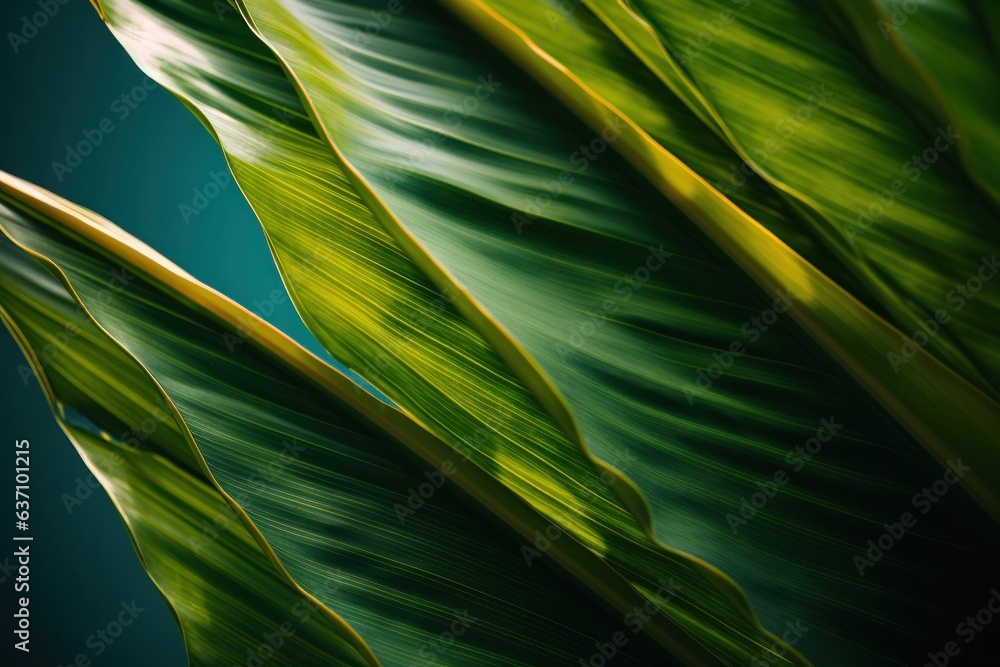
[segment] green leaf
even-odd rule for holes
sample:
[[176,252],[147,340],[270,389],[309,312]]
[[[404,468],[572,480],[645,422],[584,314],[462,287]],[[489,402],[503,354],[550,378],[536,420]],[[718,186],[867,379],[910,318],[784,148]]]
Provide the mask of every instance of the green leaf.
[[[180,625],[190,665],[226,665],[245,661],[247,654],[281,644],[272,665],[324,664],[361,666],[377,664],[358,636],[346,624],[293,582],[243,511],[216,483],[176,409],[148,371],[89,316],[65,274],[46,257],[9,241],[31,232],[29,214],[7,197],[0,194],[0,224],[4,233],[0,245],[0,315],[26,354],[60,424],[120,512],[143,565],[168,602]],[[91,296],[115,303],[136,269],[98,259],[92,262],[94,286]],[[324,579],[327,590],[334,580]],[[204,537],[210,529],[215,539]]]
[[[549,526],[452,449],[440,443],[405,416],[366,393],[357,393],[350,381],[250,313],[202,285],[111,224],[48,193],[5,175],[0,178],[0,228],[18,244],[4,243],[0,293],[9,324],[28,354],[47,361],[37,367],[59,417],[119,506],[149,572],[178,613],[193,665],[241,662],[287,620],[296,641],[277,651],[267,664],[405,664],[440,658],[453,665],[538,665],[574,663],[620,632],[628,634],[615,659],[627,665],[664,664],[635,628],[644,615],[614,615],[540,563],[526,564],[521,544]],[[601,564],[566,535],[554,540],[544,561],[574,561],[579,569]],[[494,521],[471,507],[456,491],[465,485],[491,494]],[[681,592],[679,581],[675,590],[661,589],[664,601]],[[611,587],[616,573],[598,569]],[[59,338],[72,325],[73,336],[63,345]]]
[[[1000,108],[1000,80],[989,27],[989,14],[996,12],[995,3],[981,3],[953,0],[907,4],[886,2],[881,0],[866,0],[862,2],[840,2],[836,5],[845,13],[877,72],[898,87],[910,110],[924,119],[924,128],[932,133],[937,126],[952,125],[960,136],[956,143],[970,177],[996,201],[1000,201],[1000,173],[997,156],[1000,151],[1000,131],[995,122],[996,113]],[[925,113],[919,114],[922,104]]]
[[[922,323],[943,308],[954,316],[926,347],[996,400],[996,376],[1000,362],[990,341],[1000,302],[1000,291],[986,290],[971,298],[960,290],[993,255],[997,206],[960,167],[954,129],[920,123],[927,116],[893,95],[889,83],[875,76],[825,13],[791,0],[689,2],[685,0],[637,1],[628,6],[611,0],[588,0],[584,3],[669,87],[696,104],[700,113],[709,116],[744,161],[792,199],[825,245],[825,252],[840,259],[877,299],[867,305],[889,314],[904,334],[915,337]],[[979,132],[984,148],[991,143],[992,130]],[[987,98],[974,112],[988,114],[991,104]],[[815,262],[808,247],[794,247]],[[855,14],[864,3],[852,3]],[[929,150],[927,163],[919,157]]]
[[[636,167],[607,150],[580,165],[573,156],[622,115],[517,32],[477,10],[484,3],[448,3],[544,85],[535,84],[467,29],[425,2],[393,15],[377,2],[260,2],[240,7],[286,68],[236,24],[175,3],[103,3],[111,27],[144,68],[198,111],[216,135],[263,226],[303,318],[331,351],[448,443],[475,442],[476,429],[489,422],[498,438],[473,448],[476,463],[602,557],[640,590],[651,592],[650,572],[703,582],[712,570],[655,544],[639,526],[737,576],[772,629],[798,619],[821,629],[814,651],[834,663],[891,661],[958,613],[947,589],[922,598],[901,592],[915,569],[942,574],[961,561],[971,582],[990,569],[977,541],[941,548],[953,535],[935,524],[907,537],[915,548],[860,578],[852,558],[909,504],[913,491],[941,476],[942,468],[918,449],[918,441],[940,459],[975,460],[965,486],[992,511],[996,404],[924,351],[916,353],[897,375],[885,357],[900,346],[899,333],[712,189],[694,171],[630,123],[613,143]],[[770,641],[757,634],[737,590],[718,578],[711,598],[678,600],[667,612],[723,661],[749,661]],[[777,500],[734,536],[728,518],[807,441],[830,415],[847,426],[790,488],[786,505]],[[995,540],[995,527],[963,496],[953,493],[939,515],[971,522],[967,534]],[[622,475],[603,488],[586,483],[600,472],[582,446],[576,423],[588,448],[635,479],[651,508]],[[736,341],[748,349],[704,392],[696,383]],[[797,295],[791,312],[763,331],[757,323],[781,289]],[[529,226],[516,218],[534,200],[547,202]],[[512,407],[503,421],[489,418],[497,402]],[[553,103],[553,94],[587,122],[588,127]],[[289,110],[285,120],[268,120],[270,106]],[[665,632],[656,639],[675,649],[682,643]],[[659,247],[673,255],[652,271]],[[439,289],[456,307],[435,304]]]
[[[132,46],[142,65],[191,105],[217,135],[236,176],[262,222],[290,290],[307,323],[337,359],[342,360],[411,413],[451,445],[468,444],[474,462],[600,556],[632,585],[592,572],[577,573],[624,615],[655,593],[672,576],[685,591],[652,618],[645,632],[677,653],[712,665],[714,650],[752,656],[774,644],[775,639],[762,632],[739,589],[716,570],[687,555],[665,549],[648,535],[648,509],[627,480],[613,478],[614,484],[600,482],[604,468],[564,431],[574,429],[560,400],[517,346],[426,257],[413,263],[401,248],[414,249],[397,226],[387,231],[383,222],[389,214],[333,151],[300,122],[293,89],[280,78],[280,68],[247,31],[206,11],[188,10],[184,23],[221,31],[225,38],[197,38],[177,24],[175,6],[103,3],[104,14],[123,42]],[[514,374],[491,344],[519,364]],[[541,394],[541,406],[529,386]],[[724,633],[719,626],[738,630]]]

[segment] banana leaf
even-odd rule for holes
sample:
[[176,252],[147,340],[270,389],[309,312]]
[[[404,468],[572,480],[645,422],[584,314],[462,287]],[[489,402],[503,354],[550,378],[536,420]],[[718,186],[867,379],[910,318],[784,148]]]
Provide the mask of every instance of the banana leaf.
[[[548,565],[561,560],[596,569],[609,589],[618,577],[565,535],[550,547],[546,563],[527,567],[520,543],[550,526],[502,487],[491,497],[492,511],[459,491],[465,485],[484,493],[497,490],[480,470],[393,408],[369,394],[254,315],[201,284],[106,220],[6,174],[0,180],[4,262],[0,282],[4,319],[34,364],[60,422],[119,507],[145,566],[178,616],[192,665],[240,664],[254,656],[270,664],[410,665],[442,660],[451,665],[570,665],[610,644],[622,665],[674,664],[639,632],[650,620],[643,597],[630,593],[638,612],[619,616],[595,589],[576,587],[565,567],[555,577]],[[664,601],[683,593],[682,584],[664,581],[659,594]],[[617,594],[630,595],[622,581]],[[616,633],[628,636],[616,646]]]
[[[950,539],[934,529],[913,536],[914,551],[860,578],[854,559],[921,486],[941,476],[948,461],[973,462],[964,486],[993,513],[995,405],[964,354],[940,355],[956,369],[917,349],[899,374],[885,356],[907,343],[893,327],[784,244],[567,71],[515,28],[470,3],[457,10],[538,82],[432,3],[382,8],[379,3],[261,3],[241,4],[252,34],[228,5],[217,14],[209,4],[103,2],[104,17],[141,66],[189,104],[215,134],[262,223],[302,317],[329,349],[446,442],[474,441],[485,420],[501,437],[472,451],[475,462],[611,564],[639,589],[651,592],[650,571],[701,578],[712,571],[684,553],[704,558],[736,577],[774,630],[798,618],[819,628],[815,651],[824,660],[896,661],[944,634],[960,604],[949,598],[951,564],[982,554],[964,573],[973,581],[990,570],[988,550],[969,543],[939,548]],[[747,661],[766,646],[737,590],[719,576],[715,595],[673,614],[723,661]],[[789,491],[796,502],[770,508],[744,530],[728,518],[829,418],[851,425]],[[598,489],[577,483],[601,470],[588,449],[633,477],[640,493],[620,474]],[[954,512],[981,527],[968,533],[988,540],[995,532],[987,517],[961,496]],[[940,573],[932,593],[901,594],[915,568]],[[792,288],[794,306],[772,327],[780,291]],[[870,291],[910,303],[884,282]],[[817,220],[792,205],[784,221]],[[513,408],[493,421],[496,400]],[[535,18],[544,6],[523,3]]]

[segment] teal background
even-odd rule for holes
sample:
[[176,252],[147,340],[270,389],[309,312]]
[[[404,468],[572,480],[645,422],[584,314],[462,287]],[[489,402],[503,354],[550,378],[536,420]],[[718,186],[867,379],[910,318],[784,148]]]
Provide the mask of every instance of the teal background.
[[[255,301],[265,301],[274,289],[284,290],[257,222],[235,184],[231,183],[186,225],[179,208],[210,181],[210,171],[227,170],[221,152],[209,134],[179,102],[163,89],[156,89],[123,119],[110,108],[115,100],[143,81],[144,76],[117,42],[87,0],[68,0],[27,43],[12,48],[10,33],[21,33],[24,17],[39,11],[38,0],[5,0],[0,7],[0,96],[0,168],[100,213],[167,256],[196,277],[253,310]],[[101,488],[69,515],[60,497],[71,493],[89,471],[55,422],[36,380],[24,384],[17,368],[26,360],[5,328],[0,333],[0,394],[3,398],[0,431],[0,456],[10,467],[0,466],[0,490],[4,499],[13,498],[13,442],[28,437],[32,444],[31,533],[34,537],[31,577],[32,651],[27,655],[13,649],[11,615],[15,598],[12,578],[4,578],[3,558],[12,554],[12,525],[0,529],[0,596],[3,600],[1,631],[3,665],[69,665],[79,653],[85,653],[93,665],[107,667],[170,667],[187,665],[180,633],[168,607],[140,565],[120,517]],[[51,163],[65,160],[66,145],[79,143],[85,130],[95,129],[103,118],[111,118],[115,128],[78,167],[58,178]],[[90,635],[116,617],[121,603],[133,600],[146,609],[100,657],[85,644]],[[319,354],[321,349],[302,324],[287,299],[267,319]]]

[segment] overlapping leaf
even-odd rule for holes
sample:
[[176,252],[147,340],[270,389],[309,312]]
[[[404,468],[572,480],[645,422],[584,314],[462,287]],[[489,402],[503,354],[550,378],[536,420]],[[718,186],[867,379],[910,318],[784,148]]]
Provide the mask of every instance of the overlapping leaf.
[[[180,625],[191,666],[227,665],[282,646],[269,662],[276,665],[326,664],[360,666],[376,664],[360,640],[335,616],[296,586],[274,559],[240,509],[223,494],[205,468],[201,454],[189,444],[186,427],[147,371],[87,316],[62,275],[50,262],[15,246],[6,235],[14,221],[26,219],[5,197],[0,206],[0,225],[5,233],[0,244],[0,315],[26,353],[60,424],[119,509],[145,568],[167,600]],[[132,275],[122,266],[106,263],[95,277],[97,298],[113,300],[112,294],[128,286],[115,278]],[[205,538],[210,528],[214,539]]]
[[[965,151],[974,179],[962,168],[956,144],[965,129],[945,117],[937,128],[911,100],[894,94],[890,83],[877,77],[859,55],[864,47],[843,34],[827,12],[793,0],[714,2],[586,0],[589,6],[664,84],[695,105],[727,139],[745,162],[794,200],[823,243],[825,252],[838,258],[876,298],[871,307],[889,312],[906,335],[913,335],[942,308],[954,316],[926,343],[928,348],[994,398],[997,361],[991,325],[1000,306],[1000,293],[994,290],[961,291],[986,262],[989,273],[995,248],[997,205],[983,191],[994,191],[988,155],[995,131],[982,121],[996,104],[989,98],[959,101],[965,121],[972,121]],[[960,94],[978,67],[992,67],[980,40],[972,38],[978,49],[964,60],[978,62],[960,78],[939,68],[934,75]],[[943,21],[930,21],[939,37],[955,40],[963,10],[955,10]],[[889,67],[914,94],[915,74],[895,60]],[[749,170],[723,182],[723,188],[740,190],[744,178],[754,178]],[[957,68],[964,66],[937,50],[932,60]],[[851,14],[867,13],[863,3],[843,3]],[[812,260],[809,247],[795,247]],[[877,29],[877,12],[870,27]]]
[[[188,10],[186,23],[223,31],[229,39],[178,42],[176,36],[186,34],[167,9],[103,3],[105,16],[144,64],[169,87],[177,88],[211,125],[262,222],[294,296],[317,335],[333,352],[381,389],[392,387],[390,398],[423,419],[433,423],[450,443],[471,442],[472,459],[602,556],[652,599],[662,581],[674,577],[686,592],[662,608],[682,607],[683,615],[657,614],[647,631],[679,653],[708,653],[700,644],[719,643],[710,651],[734,651],[754,655],[775,641],[761,633],[738,590],[716,571],[689,557],[666,550],[652,540],[625,507],[646,511],[626,482],[600,483],[601,468],[558,427],[477,331],[446,302],[466,298],[447,283],[440,290],[405,256],[371,211],[362,206],[366,192],[330,150],[296,124],[292,88],[280,85],[278,66],[230,21],[220,23],[212,12]],[[723,640],[690,641],[688,631],[718,636],[717,624],[740,629]],[[486,441],[480,436],[484,428],[498,435]],[[246,62],[260,64],[259,71],[245,71]],[[618,606],[626,613],[635,603],[626,601]],[[214,72],[232,72],[224,83]],[[489,341],[507,340],[500,332]],[[624,501],[614,492],[623,488]],[[269,110],[281,109],[277,119]]]
[[[521,525],[517,517],[532,518],[510,494],[494,493],[492,500],[509,522],[499,527],[456,498],[453,487],[472,482],[487,493],[494,490],[477,469],[399,413],[370,396],[353,392],[350,382],[255,317],[171,267],[168,262],[102,221],[28,185],[5,178],[3,230],[37,257],[5,247],[13,258],[4,281],[4,304],[16,308],[18,329],[32,331],[27,350],[40,350],[61,331],[39,306],[49,302],[62,311],[81,305],[94,320],[81,323],[87,345],[71,342],[55,358],[75,382],[51,385],[61,414],[72,413],[85,455],[124,446],[99,442],[135,423],[150,433],[136,469],[124,468],[105,483],[129,514],[141,550],[172,569],[149,568],[172,602],[194,595],[199,589],[181,590],[184,564],[200,575],[201,561],[177,562],[178,555],[198,555],[210,566],[251,549],[234,541],[250,529],[302,586],[358,629],[384,665],[431,662],[447,653],[446,663],[455,665],[568,664],[592,654],[594,644],[633,628],[542,566],[527,567],[514,531],[529,534],[547,524]],[[255,623],[269,632],[287,620],[253,594],[255,575],[264,594],[264,575],[244,572],[246,589],[207,605],[206,619],[181,617],[192,654],[236,659],[259,644]],[[183,458],[185,450],[193,461],[203,453],[211,473],[249,518],[246,527],[230,515],[221,493],[170,485],[173,467],[195,466]],[[643,636],[635,636],[621,652],[623,664],[661,664],[665,658],[650,653]],[[338,657],[319,648],[312,657],[285,650],[280,664],[321,664],[319,656]],[[147,542],[149,531],[169,529],[178,522],[189,530],[170,541]],[[552,559],[575,553],[568,535],[551,546]],[[49,260],[61,273],[65,287],[55,288],[42,267]],[[227,641],[215,641],[212,633],[232,632],[230,624],[247,626]],[[184,516],[157,527],[163,513],[173,506]],[[125,277],[126,285],[107,286],[111,273]],[[147,506],[145,483],[161,507]],[[425,501],[414,509],[411,488]],[[144,428],[151,415],[162,427]],[[202,597],[214,596],[209,578]],[[379,426],[398,435],[399,441],[381,432]],[[240,338],[234,352],[227,337]],[[231,605],[225,614],[215,604]]]
[[857,35],[880,74],[893,83],[907,102],[907,107],[930,128],[941,125],[953,125],[959,135],[957,143],[970,177],[995,200],[1000,200],[1000,186],[998,182],[997,155],[1000,150],[1000,133],[994,120],[1000,108],[1000,81],[997,77],[997,59],[993,49],[989,18],[995,4],[952,0],[904,5],[878,0],[837,3],[850,21],[848,36]]
[[[683,558],[663,567],[663,555],[629,525],[622,503],[648,525],[642,500],[620,479],[621,498],[578,479],[593,479],[595,469],[574,441],[575,425],[548,381],[550,377],[573,409],[589,446],[634,478],[650,498],[660,538],[736,573],[775,629],[794,618],[858,638],[855,647],[818,637],[818,653],[834,662],[908,650],[884,634],[913,638],[949,618],[939,598],[928,598],[920,625],[892,621],[921,603],[897,593],[914,566],[941,572],[970,553],[962,546],[943,554],[924,549],[905,564],[884,564],[874,585],[858,578],[851,559],[884,516],[906,506],[914,486],[940,473],[835,364],[784,318],[749,342],[741,327],[768,308],[773,295],[762,295],[745,270],[770,287],[793,287],[811,333],[866,385],[940,456],[959,444],[977,458],[976,474],[988,474],[990,401],[922,353],[912,364],[923,389],[878,367],[899,339],[886,327],[684,169],[655,157],[645,170],[739,262],[716,250],[701,231],[610,150],[579,161],[595,135],[466,29],[425,3],[394,14],[376,3],[244,3],[248,18],[285,59],[298,90],[288,84],[275,59],[230,19],[186,4],[104,2],[109,23],[144,68],[188,100],[212,127],[268,234],[280,266],[306,320],[328,348],[449,442],[472,440],[485,422],[498,432],[497,442],[475,448],[475,461],[602,555],[648,593],[650,572],[690,566]],[[822,463],[804,474],[788,505],[772,507],[747,530],[760,533],[732,538],[726,515],[810,436],[828,413],[848,425]],[[726,606],[702,600],[690,625],[719,656],[747,658],[762,646],[729,634]],[[752,343],[731,372],[706,391],[696,383],[733,341]],[[600,131],[600,104],[572,92],[562,96]],[[327,145],[311,130],[294,98],[302,93]],[[497,398],[512,411],[498,424],[491,409]],[[516,57],[519,35],[496,40]],[[966,418],[940,420],[942,401]],[[456,302],[454,311],[435,296],[435,286]],[[825,532],[798,533],[820,517]],[[518,60],[545,82],[539,62]],[[632,160],[646,148],[630,136]],[[267,107],[282,109],[287,116],[269,121]],[[779,212],[772,217],[793,230],[791,219]],[[862,478],[853,471],[860,457],[866,462]],[[934,543],[933,530],[913,542]]]

